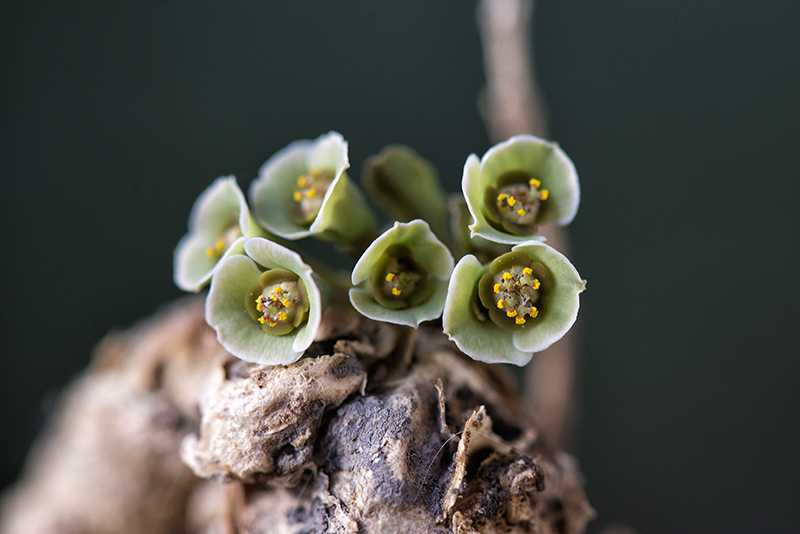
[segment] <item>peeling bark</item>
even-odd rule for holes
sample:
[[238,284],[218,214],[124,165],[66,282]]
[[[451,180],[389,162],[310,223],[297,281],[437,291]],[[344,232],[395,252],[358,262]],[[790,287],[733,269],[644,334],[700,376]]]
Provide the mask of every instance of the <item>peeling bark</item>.
[[266,533],[493,532],[579,533],[594,513],[585,498],[579,471],[570,455],[548,450],[522,408],[512,380],[501,367],[482,364],[463,357],[438,329],[423,327],[418,331],[381,324],[334,311],[324,315],[324,339],[319,339],[301,360],[289,366],[258,366],[239,361],[221,348],[203,320],[202,301],[191,297],[127,333],[111,335],[99,348],[91,369],[66,392],[52,427],[32,453],[23,479],[4,497],[0,514],[0,531],[10,533]]

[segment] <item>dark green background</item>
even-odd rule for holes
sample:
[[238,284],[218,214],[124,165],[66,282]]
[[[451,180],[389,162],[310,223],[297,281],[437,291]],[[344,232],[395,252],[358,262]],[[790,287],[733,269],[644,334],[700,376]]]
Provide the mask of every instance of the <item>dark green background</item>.
[[[551,0],[537,2],[536,64],[549,106],[551,132],[577,164],[583,191],[582,207],[572,227],[574,264],[589,282],[582,299],[583,413],[576,451],[587,479],[587,493],[600,514],[590,531],[621,521],[644,533],[798,532],[800,407],[798,234],[800,107],[800,1],[603,1]],[[234,173],[245,188],[268,156],[291,141],[336,129],[349,141],[355,177],[365,157],[394,141],[411,145],[437,165],[449,190],[458,190],[462,166],[469,152],[483,153],[490,145],[475,105],[484,78],[473,1],[213,2],[205,0],[124,2],[4,2],[0,19],[0,144],[2,244],[2,342],[2,485],[12,482],[55,394],[88,363],[92,346],[110,329],[127,327],[181,294],[172,284],[172,254],[196,196],[218,176]]]

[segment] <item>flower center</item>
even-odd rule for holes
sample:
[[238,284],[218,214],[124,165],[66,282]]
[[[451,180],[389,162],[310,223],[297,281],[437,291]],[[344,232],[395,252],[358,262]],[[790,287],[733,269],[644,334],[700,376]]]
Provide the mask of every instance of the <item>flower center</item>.
[[376,263],[371,280],[372,292],[376,300],[383,306],[390,309],[401,309],[420,304],[428,300],[434,288],[428,271],[418,262],[409,248],[404,245],[397,244],[388,248]]
[[219,256],[233,244],[238,238],[242,236],[242,232],[239,225],[238,220],[234,220],[231,224],[227,225],[225,229],[214,244],[206,249],[206,256],[209,258],[215,258]]
[[499,178],[497,187],[487,187],[485,194],[485,214],[489,222],[496,228],[510,232],[517,235],[531,235],[536,233],[543,203],[549,199],[549,191],[541,187],[541,181],[533,177],[525,171],[511,171],[504,174]]
[[255,288],[248,293],[247,301],[248,311],[252,310],[251,315],[261,326],[263,331],[275,335],[284,335],[292,332],[306,319],[309,305],[307,296],[303,282],[292,272],[280,269],[273,269],[262,274],[259,279],[260,287]]
[[478,295],[480,302],[493,322],[506,330],[514,330],[538,323],[545,316],[547,303],[546,297],[551,292],[552,280],[548,271],[541,263],[532,261],[528,256],[520,252],[511,252],[501,256],[492,262],[489,272],[480,279],[478,287]]
[[294,203],[291,212],[291,216],[295,223],[306,227],[310,226],[318,214],[328,189],[334,178],[334,173],[329,171],[321,171],[316,169],[312,169],[305,175],[298,176],[296,183],[297,187],[293,193],[293,199]]

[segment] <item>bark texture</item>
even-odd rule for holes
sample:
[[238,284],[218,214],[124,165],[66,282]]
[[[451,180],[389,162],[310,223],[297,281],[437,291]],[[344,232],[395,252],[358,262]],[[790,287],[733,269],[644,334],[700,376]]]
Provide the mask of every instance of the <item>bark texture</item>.
[[289,366],[259,366],[239,361],[221,348],[203,319],[202,299],[189,297],[129,332],[111,335],[98,350],[92,368],[66,392],[52,426],[32,452],[23,479],[4,496],[0,513],[1,533],[225,533],[524,533],[579,533],[594,514],[583,493],[581,476],[572,457],[549,449],[524,412],[513,381],[501,367],[481,364],[462,356],[435,326],[417,331],[381,324],[333,310],[326,313],[320,337],[301,360]]

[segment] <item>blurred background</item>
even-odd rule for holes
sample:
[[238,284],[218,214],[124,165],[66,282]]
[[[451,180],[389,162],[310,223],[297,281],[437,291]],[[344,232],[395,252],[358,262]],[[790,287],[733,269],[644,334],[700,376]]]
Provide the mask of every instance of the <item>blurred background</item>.
[[[579,319],[581,370],[579,432],[571,450],[581,461],[589,500],[599,513],[589,532],[619,523],[643,533],[800,532],[800,453],[800,327],[798,266],[800,175],[800,3],[792,1],[633,1],[540,0],[536,4],[534,38],[535,64],[546,103],[551,133],[576,163],[583,190],[582,206],[571,228],[572,260],[588,283]],[[270,154],[294,140],[337,130],[350,142],[351,175],[359,178],[362,160],[391,142],[409,144],[437,165],[448,191],[457,192],[466,155],[491,146],[475,102],[485,82],[474,2],[403,1],[214,2],[206,0],[47,2],[5,1],[0,8],[0,216],[2,235],[0,399],[0,483],[4,488],[18,477],[27,450],[59,393],[89,362],[93,346],[110,330],[126,328],[182,295],[172,282],[172,254],[196,197],[219,175],[235,174],[244,190]]]

